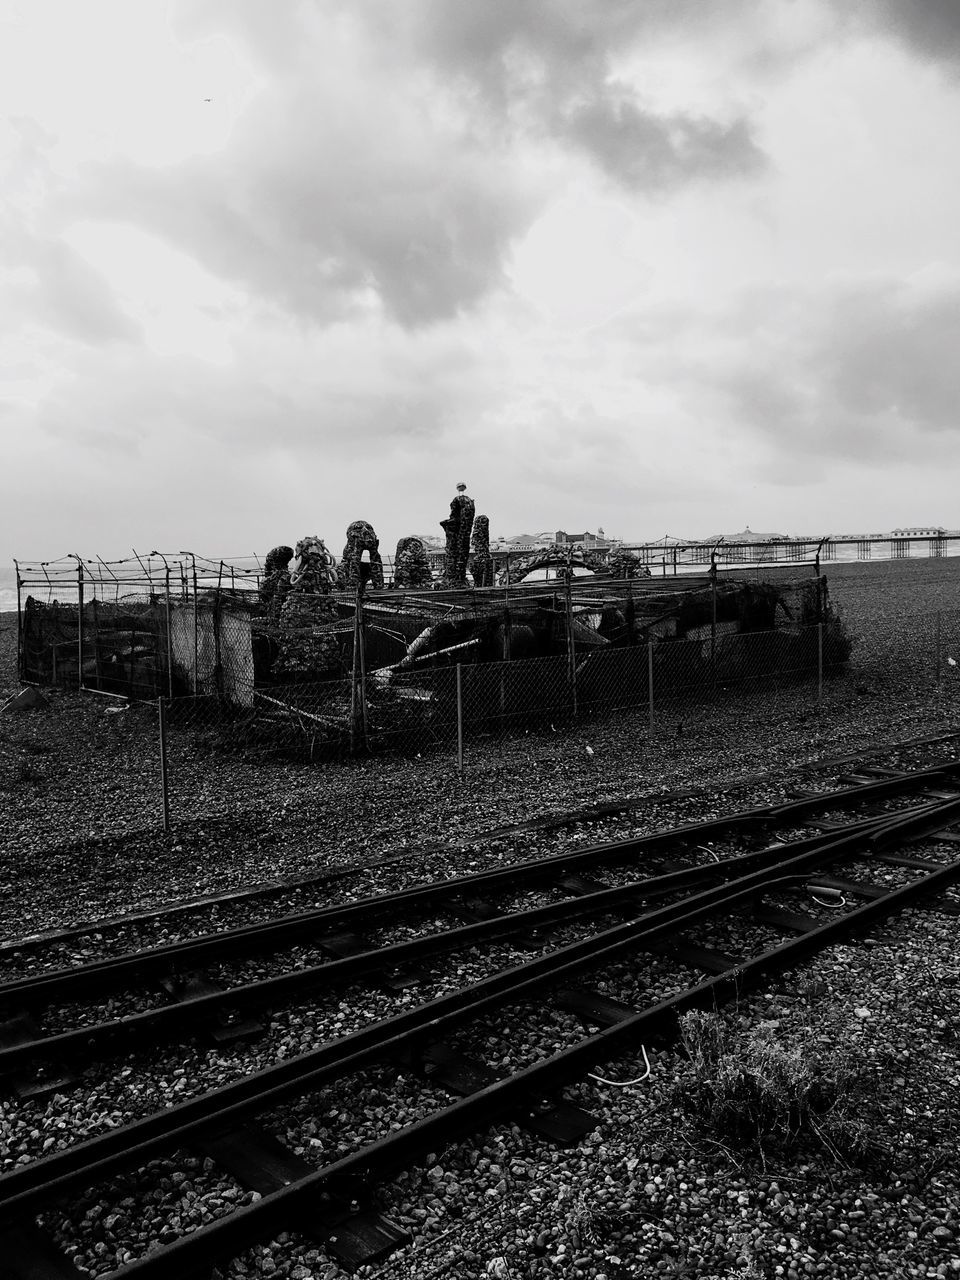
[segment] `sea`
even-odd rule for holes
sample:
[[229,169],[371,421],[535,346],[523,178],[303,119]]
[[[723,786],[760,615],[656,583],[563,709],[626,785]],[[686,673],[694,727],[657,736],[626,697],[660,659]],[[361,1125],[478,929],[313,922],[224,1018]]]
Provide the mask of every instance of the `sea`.
[[0,565],[0,612],[15,610],[17,606],[16,572],[13,566]]

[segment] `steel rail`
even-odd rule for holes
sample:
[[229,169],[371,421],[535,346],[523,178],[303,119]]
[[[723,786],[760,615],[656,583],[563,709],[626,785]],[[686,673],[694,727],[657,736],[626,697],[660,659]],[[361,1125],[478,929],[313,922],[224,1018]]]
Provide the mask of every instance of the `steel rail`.
[[[950,801],[926,812],[892,820],[858,837],[845,836],[819,848],[786,858],[772,868],[759,871],[575,943],[327,1043],[317,1049],[51,1155],[40,1158],[0,1177],[0,1219],[27,1212],[76,1188],[88,1186],[123,1169],[141,1166],[163,1151],[186,1145],[205,1132],[222,1130],[252,1115],[390,1056],[436,1038],[453,1027],[508,1004],[516,1003],[549,986],[558,986],[586,968],[612,961],[631,948],[641,950],[712,914],[750,901],[759,893],[803,878],[810,868],[848,855],[864,842],[875,850],[960,820],[960,801]],[[960,864],[946,869],[960,874]]]
[[351,903],[321,908],[77,966],[66,967],[0,984],[0,1009],[35,1009],[58,1000],[77,999],[89,992],[99,994],[145,978],[168,976],[227,958],[282,946],[305,936],[314,937],[318,928],[345,930],[358,921],[413,908],[428,908],[466,893],[518,887],[536,880],[556,879],[574,868],[628,861],[639,854],[660,852],[683,840],[703,840],[741,827],[762,829],[827,809],[899,795],[960,773],[960,762],[930,767],[908,775],[850,787],[822,795],[738,812],[699,823],[688,824],[625,841],[609,842],[546,858],[529,860],[382,895],[372,895]]
[[110,1273],[106,1280],[185,1280],[205,1274],[208,1268],[305,1220],[322,1193],[362,1180],[366,1186],[408,1165],[428,1152],[444,1150],[453,1140],[483,1129],[529,1104],[531,1099],[582,1076],[587,1069],[610,1060],[650,1038],[674,1028],[677,1016],[691,1008],[715,1008],[770,975],[788,969],[845,935],[898,910],[917,897],[936,892],[960,876],[959,861],[901,887],[806,934],[786,942],[728,971],[667,999],[544,1060],[527,1067],[349,1155],[190,1234]]
[[[402,941],[249,983],[118,1018],[79,1027],[0,1048],[0,1077],[38,1059],[75,1060],[119,1051],[127,1043],[154,1040],[165,1034],[188,1031],[223,1016],[279,1004],[306,991],[348,984],[370,974],[382,975],[417,963],[433,955],[626,906],[631,899],[652,899],[679,890],[731,879],[772,855],[777,859],[830,845],[840,836],[864,836],[890,821],[889,814],[853,824],[848,831],[823,833],[748,854],[578,896]],[[910,811],[916,815],[934,811],[931,804]]]
[[[252,887],[202,894],[194,898],[82,923],[65,930],[49,929],[16,938],[0,940],[0,957],[55,944],[65,944],[93,933],[130,926],[221,906],[230,906],[263,899],[373,871],[418,857],[428,856],[434,846],[395,854],[377,861],[353,864],[312,875],[298,875],[260,883]],[[562,813],[549,813],[544,817],[484,831],[477,837],[483,841],[529,831],[548,831],[580,823],[622,816],[646,805],[651,801],[684,800],[709,794],[717,788],[699,787],[642,795],[619,802],[600,802]],[[810,766],[818,772],[832,770],[853,762],[869,760],[878,755],[918,746],[935,745],[960,738],[958,731],[900,740],[816,762]],[[736,780],[735,790],[771,782],[770,774],[758,774]],[[900,770],[901,776],[909,776],[909,771]]]

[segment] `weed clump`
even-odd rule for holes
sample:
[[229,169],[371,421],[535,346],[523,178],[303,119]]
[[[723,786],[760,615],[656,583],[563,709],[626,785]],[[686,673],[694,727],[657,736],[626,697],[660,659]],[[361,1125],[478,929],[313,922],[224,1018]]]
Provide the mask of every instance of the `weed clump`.
[[725,1143],[761,1151],[789,1151],[807,1144],[818,1144],[840,1159],[861,1159],[874,1148],[876,1126],[882,1123],[881,1079],[884,1055],[866,1051],[863,1022],[841,1012],[827,1016],[816,1027],[806,1024],[789,1029],[776,1019],[749,1025],[696,1009],[681,1016],[680,1035],[689,1059],[676,1085],[677,1100],[690,1119]]

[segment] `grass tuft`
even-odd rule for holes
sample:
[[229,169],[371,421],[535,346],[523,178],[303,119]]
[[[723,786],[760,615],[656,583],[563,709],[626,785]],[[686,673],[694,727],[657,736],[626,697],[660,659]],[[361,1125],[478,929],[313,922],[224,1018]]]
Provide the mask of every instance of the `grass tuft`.
[[824,1014],[816,1026],[805,1024],[787,1031],[778,1020],[749,1025],[708,1012],[690,1011],[680,1018],[680,1032],[689,1059],[677,1083],[677,1099],[686,1114],[724,1142],[748,1149],[783,1152],[817,1144],[842,1161],[862,1159],[873,1147],[872,1137],[881,1109],[882,1056],[865,1052],[863,1023],[843,1009]]

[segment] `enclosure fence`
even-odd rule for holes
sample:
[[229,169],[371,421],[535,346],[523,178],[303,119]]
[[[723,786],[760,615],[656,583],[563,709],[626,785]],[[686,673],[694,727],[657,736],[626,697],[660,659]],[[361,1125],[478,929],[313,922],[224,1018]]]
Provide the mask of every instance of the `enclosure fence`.
[[[75,600],[24,598],[18,620],[20,677],[25,682],[75,691],[84,699],[137,707],[137,733],[124,736],[120,719],[102,722],[95,737],[133,766],[156,772],[157,804],[150,821],[167,827],[198,811],[199,774],[223,762],[316,762],[382,755],[430,755],[440,768],[462,777],[488,748],[531,732],[549,733],[592,724],[626,725],[636,735],[690,734],[711,711],[729,709],[741,724],[763,715],[810,711],[842,698],[871,695],[881,701],[916,695],[953,698],[960,689],[960,608],[906,614],[895,610],[867,627],[828,608],[816,576],[778,587],[775,607],[759,574],[734,588],[714,564],[677,604],[669,576],[616,581],[556,579],[529,587],[365,593],[363,586],[304,601],[302,613],[279,618],[250,607],[255,595],[220,571],[214,585],[190,574],[118,583],[112,599],[84,587]],[[687,598],[700,600],[701,613],[676,626]],[[768,608],[776,625],[760,626]]]

